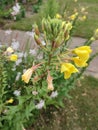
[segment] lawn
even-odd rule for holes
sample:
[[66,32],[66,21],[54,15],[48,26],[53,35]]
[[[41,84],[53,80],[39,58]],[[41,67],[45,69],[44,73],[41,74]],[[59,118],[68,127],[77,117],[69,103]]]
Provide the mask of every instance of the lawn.
[[[73,12],[76,8],[78,12],[82,12],[81,11],[82,8],[86,8],[86,12],[88,12],[87,17],[88,18],[84,21],[79,21],[76,23],[74,35],[77,36],[87,38],[91,37],[95,29],[98,28],[98,0],[79,0],[76,2],[73,1],[75,0],[61,0],[59,5],[60,5],[60,11],[62,15],[64,12],[64,11],[68,12],[69,15],[73,14]],[[39,21],[39,17],[38,13],[34,13],[36,14],[31,15],[31,17],[22,18],[20,21],[13,22],[9,22],[9,20],[6,25],[5,22],[5,21],[0,20],[2,24],[4,29],[10,29],[8,28],[21,30],[25,31],[33,29],[32,28],[32,26],[34,22],[38,22]]]

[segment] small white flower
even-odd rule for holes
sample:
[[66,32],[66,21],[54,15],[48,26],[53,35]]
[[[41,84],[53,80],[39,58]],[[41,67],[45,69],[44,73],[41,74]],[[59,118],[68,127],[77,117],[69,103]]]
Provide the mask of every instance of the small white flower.
[[45,41],[40,42],[43,43],[41,44],[45,46],[46,45]]
[[29,52],[30,54],[35,56],[36,54],[36,50],[33,49],[33,51],[31,48]]
[[32,91],[32,93],[35,97],[38,93],[37,91]]
[[23,52],[19,52],[18,55],[19,58],[21,58],[25,55],[24,54]]
[[25,51],[24,56],[25,59],[27,57],[27,53]]
[[19,3],[16,3],[17,10],[18,8],[20,11],[20,7]]
[[21,62],[22,64],[22,59],[18,59],[16,62],[16,66],[18,66]]
[[18,72],[15,80],[18,81],[21,75],[21,74],[22,73]]
[[15,71],[16,70],[16,66],[14,65],[12,69],[12,71]]
[[14,16],[14,20],[16,20],[16,16]]
[[10,35],[12,32],[12,30],[8,29],[10,30],[6,30],[5,33],[5,34]]
[[21,92],[22,91],[16,90],[12,93],[16,96],[20,96]]
[[26,69],[23,69],[23,73],[27,72],[26,71]]
[[8,84],[8,88],[11,88],[10,84],[9,86]]
[[40,100],[40,102],[35,106],[37,109],[41,109],[44,105],[45,104],[44,100]]
[[43,54],[39,54],[37,57],[38,61],[39,60],[43,59]]
[[12,41],[11,45],[14,50],[17,50],[18,49],[20,44],[19,43],[19,42],[14,39],[13,38],[13,43]]
[[17,2],[16,5],[12,7],[12,10],[14,10],[10,13],[14,16],[15,16],[20,12],[20,8],[21,8],[19,4]]
[[57,97],[58,93],[57,91],[53,91],[50,96],[52,98],[53,98]]

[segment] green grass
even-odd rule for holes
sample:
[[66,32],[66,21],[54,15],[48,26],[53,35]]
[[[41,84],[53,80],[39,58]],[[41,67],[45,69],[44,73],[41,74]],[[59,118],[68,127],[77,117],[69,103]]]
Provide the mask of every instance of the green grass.
[[34,130],[97,130],[98,128],[98,79],[96,79],[90,76],[86,77],[86,75],[84,78],[79,81],[77,81],[76,86],[73,90],[70,91],[70,95],[73,97],[70,99],[66,99],[65,102],[65,108],[62,108],[58,110],[57,109],[53,109],[47,110],[42,112],[39,118],[35,124],[34,125]]
[[[83,38],[88,38],[92,36],[95,29],[98,28],[98,0],[79,0],[76,2],[73,1],[75,0],[62,0],[58,1],[60,2],[60,11],[62,15],[64,11],[66,8],[66,11],[70,14],[72,14],[74,9],[74,8],[78,8],[76,9],[79,10],[83,7],[87,8],[86,11],[88,12],[87,19],[85,21],[81,22],[82,21],[77,22],[75,31],[74,35],[76,36],[85,37]],[[3,27],[5,29],[11,28],[12,29],[16,29],[20,30],[27,31],[32,29],[32,26],[34,22],[40,22],[39,19],[39,18],[38,14],[34,14],[34,15],[28,18],[24,18],[19,21],[7,23],[9,24],[6,23]]]
[[29,18],[22,18],[21,20],[12,22],[7,24],[2,28],[6,29],[11,28],[12,29],[26,31],[31,31],[32,29],[32,27],[35,21],[37,21],[38,18],[37,15],[38,14],[34,15]]

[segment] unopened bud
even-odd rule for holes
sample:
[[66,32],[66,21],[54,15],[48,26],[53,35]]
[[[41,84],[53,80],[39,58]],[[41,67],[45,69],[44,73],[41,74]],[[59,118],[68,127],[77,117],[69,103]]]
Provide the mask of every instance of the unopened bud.
[[36,24],[35,23],[34,28],[35,34],[39,36],[40,32],[39,31],[38,25]]
[[37,35],[35,33],[34,37],[35,41],[36,41],[37,45],[41,45],[41,41]]

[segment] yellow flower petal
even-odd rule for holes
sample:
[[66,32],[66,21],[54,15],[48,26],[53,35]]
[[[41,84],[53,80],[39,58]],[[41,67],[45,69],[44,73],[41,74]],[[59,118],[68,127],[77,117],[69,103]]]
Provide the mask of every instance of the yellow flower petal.
[[84,50],[88,52],[89,53],[93,52],[92,51],[90,47],[91,46],[82,46],[74,49],[75,52],[79,50],[82,51]]
[[76,48],[75,48],[73,52],[78,55],[78,57],[82,60],[87,61],[89,59],[89,55],[92,51],[90,47],[91,46],[84,46]]
[[76,68],[75,67],[73,64],[69,63],[62,63],[61,68],[61,73],[64,72],[64,78],[66,79],[70,78],[71,74],[74,73],[78,72],[78,69]]
[[12,98],[8,100],[7,99],[6,103],[13,103],[14,100]]
[[66,63],[63,63],[61,66],[61,73],[62,73],[68,70],[67,66],[66,68]]
[[12,61],[16,61],[18,58],[19,57],[15,54],[11,54],[13,55],[10,55],[10,60]]
[[64,71],[64,78],[66,79],[70,78],[71,74],[72,73],[70,73],[66,71],[65,73]]
[[71,59],[75,62],[75,63],[77,67],[86,67],[88,64],[87,65],[86,61],[82,60],[78,57],[75,57]]

